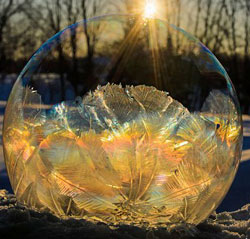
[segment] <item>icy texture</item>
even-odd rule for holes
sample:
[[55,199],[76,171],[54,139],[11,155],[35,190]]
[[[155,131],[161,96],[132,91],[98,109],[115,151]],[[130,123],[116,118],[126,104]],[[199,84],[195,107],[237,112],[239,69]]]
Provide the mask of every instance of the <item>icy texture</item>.
[[18,201],[38,210],[48,210],[60,216],[71,216],[113,223],[144,224],[152,226],[181,222],[196,224],[207,218],[218,205],[230,187],[238,166],[241,147],[241,126],[235,105],[230,97],[218,90],[212,91],[205,101],[201,112],[190,112],[180,103],[164,92],[152,87],[142,85],[122,87],[114,84],[98,88],[93,92],[76,101],[66,101],[56,105],[49,109],[42,103],[40,95],[28,87],[24,89],[20,101],[11,100],[7,108],[4,135],[5,160],[12,186]]

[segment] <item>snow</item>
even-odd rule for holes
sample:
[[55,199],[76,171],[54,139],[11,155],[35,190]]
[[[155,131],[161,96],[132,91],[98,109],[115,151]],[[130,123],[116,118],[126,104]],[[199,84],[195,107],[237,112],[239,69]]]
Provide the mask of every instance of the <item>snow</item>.
[[250,238],[250,205],[247,205],[236,211],[232,212],[214,213],[204,222],[196,226],[183,224],[172,225],[167,228],[165,227],[151,228],[139,227],[131,225],[117,225],[109,226],[104,223],[96,222],[89,222],[82,219],[80,220],[69,218],[60,219],[46,212],[40,213],[17,204],[14,195],[9,194],[4,190],[0,190],[0,224],[1,238],[61,238],[107,238],[134,239],[149,238],[156,239],[177,238],[182,239],[187,238],[212,239],[245,239]]

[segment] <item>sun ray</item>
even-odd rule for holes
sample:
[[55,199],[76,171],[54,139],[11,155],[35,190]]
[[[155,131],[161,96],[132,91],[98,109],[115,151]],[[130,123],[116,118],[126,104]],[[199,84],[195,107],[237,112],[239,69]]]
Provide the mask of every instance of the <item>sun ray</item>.
[[120,46],[118,51],[114,56],[111,61],[111,63],[107,66],[107,70],[110,71],[111,71],[114,66],[116,66],[115,72],[112,78],[111,82],[115,83],[116,79],[119,79],[119,76],[122,71],[126,65],[128,60],[136,45],[139,39],[138,36],[138,32],[140,31],[140,27],[142,23],[142,19],[141,18],[137,18],[135,23],[134,25],[125,38]]
[[157,38],[157,34],[156,23],[154,19],[153,19],[149,21],[149,31],[150,45],[152,53],[152,59],[153,63],[154,75],[155,81],[157,88],[162,88],[161,80],[159,54],[159,47]]

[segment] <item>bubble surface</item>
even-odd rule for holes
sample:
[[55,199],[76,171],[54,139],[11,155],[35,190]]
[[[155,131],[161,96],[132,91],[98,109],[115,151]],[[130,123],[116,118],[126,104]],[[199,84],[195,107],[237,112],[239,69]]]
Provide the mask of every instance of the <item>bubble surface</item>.
[[113,15],[95,18],[77,23],[60,32],[44,43],[32,57],[19,76],[14,86],[6,108],[3,137],[5,161],[12,187],[19,202],[38,210],[48,210],[61,217],[73,217],[113,224],[119,223],[153,226],[165,225],[182,222],[196,224],[207,218],[217,207],[227,192],[235,176],[241,156],[242,136],[242,126],[239,105],[232,83],[223,67],[212,53],[201,43],[183,30],[158,19],[146,19],[140,16]]

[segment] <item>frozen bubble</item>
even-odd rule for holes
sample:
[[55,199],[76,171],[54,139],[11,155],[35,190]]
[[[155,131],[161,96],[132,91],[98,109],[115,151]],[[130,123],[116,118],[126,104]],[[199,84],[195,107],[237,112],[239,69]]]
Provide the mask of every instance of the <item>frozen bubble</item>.
[[241,117],[238,101],[232,83],[224,69],[212,53],[199,41],[184,31],[162,20],[148,19],[145,23],[143,17],[114,15],[96,18],[80,22],[68,27],[44,43],[32,57],[19,76],[10,96],[5,115],[3,136],[5,160],[12,187],[19,202],[39,210],[48,210],[59,216],[70,216],[114,224],[119,223],[155,226],[181,222],[197,224],[209,216],[217,207],[227,192],[234,178],[240,159],[242,139]]

